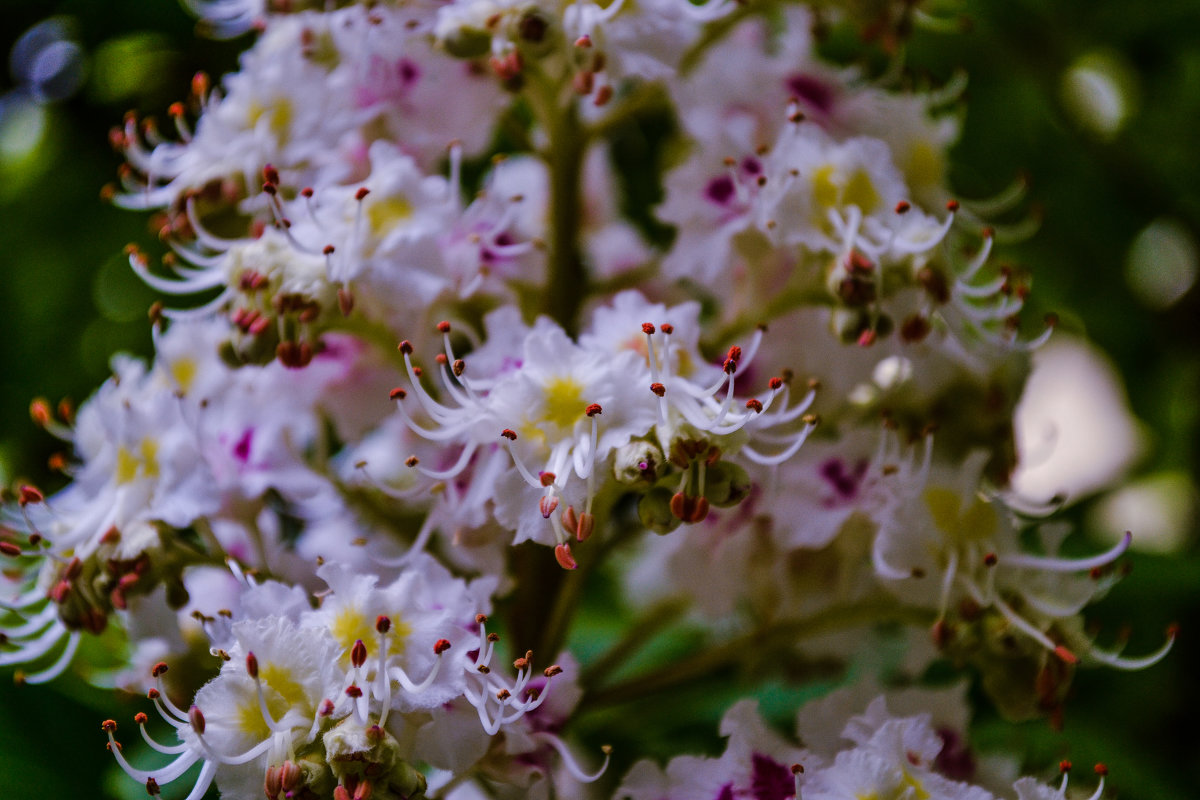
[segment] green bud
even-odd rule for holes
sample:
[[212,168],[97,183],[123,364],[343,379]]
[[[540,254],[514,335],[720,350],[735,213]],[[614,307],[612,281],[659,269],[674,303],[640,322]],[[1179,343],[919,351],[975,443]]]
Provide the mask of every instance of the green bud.
[[450,36],[442,40],[442,45],[446,52],[457,58],[470,59],[485,56],[490,50],[492,36],[485,30],[464,27],[457,30]]
[[730,507],[739,504],[749,493],[753,483],[747,471],[738,464],[723,460],[715,463],[707,468],[704,491],[705,495],[711,504],[718,507]]
[[674,493],[669,489],[661,486],[652,488],[641,497],[638,504],[638,512],[641,522],[650,530],[661,535],[669,533],[681,524],[680,520],[673,515],[670,508],[670,504]]

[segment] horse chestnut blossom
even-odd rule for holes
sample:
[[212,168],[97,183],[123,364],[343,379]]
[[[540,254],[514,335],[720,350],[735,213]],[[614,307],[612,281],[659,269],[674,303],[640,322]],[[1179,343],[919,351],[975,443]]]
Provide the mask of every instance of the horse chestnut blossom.
[[[1009,221],[1025,199],[1020,182],[990,198],[959,199],[945,180],[962,113],[962,81],[931,89],[821,55],[829,25],[893,40],[910,29],[913,2],[779,7],[715,0],[356,2],[187,0],[208,33],[247,42],[237,70],[216,81],[202,74],[169,110],[173,134],[131,113],[110,137],[126,162],[105,195],[122,208],[153,211],[159,241],[128,246],[131,269],[164,299],[151,309],[152,359],[114,358],[111,378],[77,408],[34,400],[32,419],[64,444],[56,487],[17,484],[0,513],[0,664],[35,684],[66,673],[148,694],[135,737],[113,719],[102,722],[115,767],[156,795],[173,782],[187,798],[342,800],[441,798],[919,798],[1063,800],[1068,784],[1016,777],[1011,759],[971,748],[966,689],[917,688],[931,666],[970,672],[1004,716],[1061,720],[1076,669],[1148,669],[1172,647],[1134,656],[1085,628],[1086,609],[1118,580],[1132,533],[1105,552],[1081,555],[1052,507],[1028,508],[1007,487],[1017,460],[1012,421],[1034,350],[1052,334],[1055,318],[1028,319],[1032,279],[992,257],[1026,225]],[[844,685],[798,710],[798,739],[785,738],[722,682],[724,754],[712,758],[673,751],[660,767],[614,707],[689,719],[687,702],[735,670],[748,681],[794,680],[818,660]],[[905,645],[902,663],[863,675],[882,640]],[[1107,771],[1101,764],[1087,790],[1100,800]],[[648,147],[630,163],[630,130]]]

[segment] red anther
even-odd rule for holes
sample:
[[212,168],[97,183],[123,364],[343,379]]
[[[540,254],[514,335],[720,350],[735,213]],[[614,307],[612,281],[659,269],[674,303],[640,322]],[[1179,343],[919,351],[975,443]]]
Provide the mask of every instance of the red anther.
[[569,531],[576,531],[578,528],[578,517],[573,506],[568,506],[561,516],[562,523],[565,529]]
[[506,700],[512,696],[510,691],[507,689],[501,689],[496,695],[497,699],[502,701]]
[[391,625],[391,621],[389,617],[385,615],[378,615],[375,622],[375,628],[378,633],[382,634],[386,634],[390,631]]
[[194,74],[191,84],[192,94],[197,98],[202,99],[207,96],[211,83],[208,75],[201,71]]
[[586,96],[592,93],[594,86],[594,73],[591,71],[581,71],[576,73],[572,81],[572,86],[576,93],[582,96]]
[[499,634],[494,632],[487,634],[486,638],[488,642],[493,643],[499,642],[500,638]]
[[546,678],[551,678],[560,674],[563,672],[561,666],[554,664],[544,669],[543,673]]
[[769,381],[769,388],[773,390],[778,390],[782,388],[784,382],[782,378],[778,377],[772,377]]
[[135,723],[139,725],[144,725],[148,720],[148,716],[143,712],[138,712],[134,717]]
[[304,187],[299,194],[305,198],[310,198],[314,196],[314,191],[312,187]]
[[247,333],[253,336],[259,336],[270,327],[271,321],[268,317],[259,315],[258,312],[253,312],[254,317],[252,321],[249,321],[247,325]]
[[101,727],[103,731],[110,733],[117,731],[117,724],[115,720],[109,719],[105,719],[102,723]]
[[683,522],[692,523],[700,522],[706,518],[710,505],[708,500],[704,497],[695,497],[686,495],[678,491],[672,498],[669,505],[672,514]]
[[586,416],[593,417],[602,413],[602,408],[600,404],[592,403],[587,405],[584,412]]
[[403,400],[407,394],[406,390],[400,387],[395,387],[389,393],[389,398],[393,400]]
[[559,503],[558,498],[550,495],[543,495],[539,500],[539,509],[544,519],[549,519],[551,515],[556,509]]
[[404,340],[399,343],[397,350],[405,355],[410,355],[413,351],[413,346],[409,340]]
[[726,374],[735,374],[737,365],[735,360],[727,358],[723,364],[723,369]]
[[451,642],[448,640],[443,638],[436,641],[433,647],[433,651],[436,655],[440,655],[451,648]]
[[940,619],[933,624],[931,631],[931,636],[936,647],[942,649],[953,639],[954,635],[953,629],[944,620]]
[[981,234],[984,238],[989,239],[993,239],[995,235],[995,230],[991,227],[986,227],[982,229]]
[[102,202],[111,202],[117,194],[117,189],[115,185],[111,183],[103,185],[100,190],[99,195]]
[[264,778],[264,793],[269,800],[278,800],[278,796],[282,791],[281,767],[269,766],[266,771]]
[[326,244],[323,249],[323,254],[328,256],[332,254],[337,250],[333,244]]
[[366,660],[368,655],[366,646],[362,640],[357,639],[351,649],[351,663],[355,668],[362,667]]
[[170,669],[165,661],[160,661],[153,665],[151,671],[151,675],[156,678],[158,678]]
[[153,796],[158,796],[161,792],[159,785],[153,777],[148,777],[145,786],[148,795]]
[[1044,322],[1047,326],[1052,328],[1057,326],[1059,322],[1059,316],[1055,313],[1051,312],[1046,314],[1044,318]]
[[345,691],[346,695],[354,699],[362,698],[363,692],[357,685],[351,684]]
[[726,359],[731,360],[735,363],[739,361],[742,355],[742,350],[740,346],[734,345],[729,348]]
[[746,401],[745,406],[747,409],[755,411],[757,413],[761,413],[763,410],[763,403],[756,398],[751,398]]
[[958,211],[960,207],[959,201],[953,199],[946,202],[946,207],[947,211],[953,213]]
[[1078,663],[1079,659],[1073,652],[1064,645],[1058,645],[1054,651],[1055,655],[1067,664],[1074,665]]
[[451,326],[450,322],[446,321],[441,321],[436,326],[438,331],[444,334],[451,332]]
[[555,548],[555,557],[559,565],[564,569],[569,570],[573,570],[577,568],[577,563],[571,552],[569,544],[565,543],[560,543]]
[[268,182],[262,184],[262,191],[272,196],[276,195],[277,191],[276,185]]
[[335,706],[332,700],[328,699],[323,699],[318,710],[319,715],[323,717],[329,716],[333,713]]
[[413,366],[413,373],[419,378],[423,376],[423,369],[419,366]]
[[793,775],[799,775],[805,772],[804,766],[798,763],[791,764],[790,770]]
[[907,201],[902,201],[898,202],[894,208],[895,213],[899,214],[903,214],[908,212],[911,208],[911,204]]
[[461,377],[465,371],[465,361],[462,359],[456,359],[451,366],[453,374],[457,377]]
[[901,339],[906,343],[916,343],[922,341],[927,337],[931,330],[930,322],[922,314],[912,314],[903,321],[900,327],[899,331]]
[[263,172],[264,182],[277,185],[280,183],[280,177],[278,171],[269,163],[265,165]]
[[439,353],[435,355],[435,361],[440,365],[444,366],[448,364],[448,357],[443,353]]
[[669,323],[662,323],[659,327],[662,332],[669,335],[673,333],[674,327]]
[[501,431],[500,436],[507,439],[511,441],[515,441],[517,439],[517,435],[515,431],[507,428]]
[[1073,765],[1069,760],[1061,760],[1058,766],[1060,773],[1067,773],[1072,769]]
[[1180,627],[1178,623],[1171,623],[1166,630],[1166,635],[1169,639],[1174,640],[1178,635]]
[[22,553],[20,547],[10,542],[4,541],[0,541],[0,554],[10,557],[19,557]]
[[595,523],[594,515],[588,512],[584,512],[579,515],[578,525],[576,529],[576,540],[581,542],[586,540],[593,534]]
[[650,384],[650,389],[653,393],[659,397],[663,397],[666,391],[666,387],[662,383],[657,382]]
[[989,552],[983,557],[983,562],[986,567],[993,567],[998,563],[998,559],[997,555],[993,552]]
[[192,705],[188,713],[189,721],[193,729],[197,734],[202,735],[205,730],[205,719],[201,711],[198,706]]
[[476,623],[481,625],[485,624],[489,619],[487,615],[483,614],[476,614],[475,619]]
[[29,504],[36,504],[44,502],[44,496],[42,492],[32,485],[24,484],[19,487],[18,492],[18,501],[21,506],[25,506]]
[[641,328],[644,334],[650,335],[654,334],[656,331],[655,327],[652,323],[642,323]]
[[337,302],[339,310],[344,317],[348,317],[351,313],[355,304],[355,297],[351,290],[344,287],[340,287],[337,291]]
[[549,487],[553,485],[556,479],[556,474],[548,471],[543,471],[539,473],[539,481],[543,487]]
[[151,700],[157,700],[160,696],[160,692],[156,688],[152,688],[147,691],[147,698]]
[[355,198],[358,201],[362,201],[371,191],[366,187],[361,187],[356,191]]
[[282,789],[290,794],[300,786],[303,775],[301,768],[297,764],[290,760],[286,760],[279,769]]
[[874,271],[874,264],[864,254],[857,250],[852,250],[846,260],[846,266],[849,271],[868,274]]
[[248,652],[246,656],[246,666],[249,676],[253,679],[258,679],[259,667],[257,658],[253,652]]
[[347,790],[344,785],[339,785],[334,788],[333,794],[334,800],[353,800],[350,794]]
[[1106,764],[1100,763],[1094,764],[1094,770],[1095,774],[1101,777],[1105,777],[1109,774],[1109,770]]
[[877,332],[873,329],[865,329],[860,335],[857,341],[857,344],[862,347],[868,347],[874,344],[877,339]]

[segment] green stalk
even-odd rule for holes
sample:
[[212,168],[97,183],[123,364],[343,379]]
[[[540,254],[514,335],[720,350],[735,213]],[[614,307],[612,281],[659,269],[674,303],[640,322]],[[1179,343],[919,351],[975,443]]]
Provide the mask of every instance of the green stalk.
[[893,622],[917,626],[933,624],[933,614],[924,610],[905,607],[889,601],[874,600],[866,602],[831,608],[813,617],[760,628],[694,655],[607,688],[586,692],[580,703],[580,710],[591,709],[628,703],[672,689],[745,661],[749,652],[758,660],[774,649],[790,647],[803,639],[865,624]]

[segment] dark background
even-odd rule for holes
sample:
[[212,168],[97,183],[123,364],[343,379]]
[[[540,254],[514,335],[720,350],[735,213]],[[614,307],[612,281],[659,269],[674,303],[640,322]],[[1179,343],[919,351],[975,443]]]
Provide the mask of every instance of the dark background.
[[[916,32],[907,61],[914,73],[942,82],[960,67],[970,75],[964,136],[953,152],[952,185],[966,197],[997,192],[1023,171],[1032,177],[1031,203],[1045,215],[1038,235],[1001,255],[1035,272],[1035,309],[1058,311],[1069,329],[1084,334],[1112,356],[1126,383],[1133,411],[1151,430],[1151,446],[1134,475],[1185,474],[1194,505],[1200,438],[1200,293],[1194,287],[1167,309],[1149,309],[1130,293],[1125,267],[1132,239],[1154,220],[1168,220],[1200,241],[1200,4],[1190,0],[1057,0],[971,0],[948,12],[959,33]],[[234,66],[243,42],[219,43],[194,36],[194,22],[178,4],[161,0],[38,2],[4,2],[0,52],[6,53],[25,29],[53,14],[68,19],[87,57],[87,76],[79,91],[64,101],[40,106],[40,135],[35,121],[17,129],[0,113],[0,276],[0,476],[9,484],[24,476],[53,487],[45,462],[58,443],[29,422],[28,403],[34,396],[82,400],[108,375],[108,359],[117,350],[150,353],[145,311],[155,296],[134,278],[120,252],[127,241],[153,242],[146,215],[120,211],[99,201],[100,187],[113,180],[120,159],[107,144],[107,132],[129,108],[164,116],[168,103],[182,98],[196,69],[218,75]],[[989,748],[1027,754],[1027,768],[1049,778],[1058,759],[1109,763],[1115,792],[1125,800],[1192,798],[1200,781],[1198,703],[1200,567],[1194,513],[1181,543],[1164,555],[1133,554],[1133,574],[1088,616],[1111,628],[1132,625],[1134,653],[1152,649],[1169,621],[1184,626],[1176,649],[1164,663],[1140,673],[1081,671],[1061,733],[1040,722],[1013,726],[996,720],[981,703],[975,741]],[[107,716],[130,717],[135,707],[67,678],[48,688],[14,687],[0,679],[0,797],[95,798],[98,785],[113,796],[142,797],[144,790],[112,767],[98,723]],[[1062,83],[1070,66],[1096,59],[1118,71],[1133,109],[1120,129],[1104,135],[1073,113]],[[0,77],[7,114],[19,82],[7,71]],[[1089,502],[1068,512],[1084,522]]]

